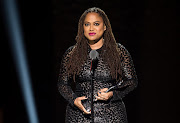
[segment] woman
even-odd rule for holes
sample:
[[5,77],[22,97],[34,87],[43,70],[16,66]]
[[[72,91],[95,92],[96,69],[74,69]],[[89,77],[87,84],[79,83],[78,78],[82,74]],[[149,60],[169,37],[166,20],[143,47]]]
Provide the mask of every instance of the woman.
[[[63,56],[61,64],[59,77],[58,84],[58,88],[61,95],[69,102],[67,106],[66,113],[66,122],[69,123],[87,123],[91,122],[100,123],[128,123],[127,118],[125,106],[122,100],[123,97],[131,91],[137,86],[137,78],[134,67],[133,62],[129,53],[124,46],[119,43],[117,43],[113,35],[110,23],[107,16],[104,11],[98,8],[95,7],[87,9],[80,18],[78,28],[78,33],[76,37],[77,44],[68,48]],[[97,51],[98,55],[96,58],[93,59],[90,54],[93,53],[90,51]],[[71,87],[71,83],[75,83],[77,89],[73,90]],[[107,91],[110,87],[115,87],[114,89]],[[94,63],[96,67],[92,67]],[[90,106],[90,110],[86,109]],[[97,61],[93,63],[94,59]]]

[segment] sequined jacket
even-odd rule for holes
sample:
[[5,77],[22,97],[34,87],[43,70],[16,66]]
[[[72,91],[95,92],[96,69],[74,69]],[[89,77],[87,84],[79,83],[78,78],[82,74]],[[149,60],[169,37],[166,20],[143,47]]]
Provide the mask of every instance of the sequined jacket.
[[[122,98],[136,87],[138,82],[135,70],[132,59],[129,52],[127,50],[124,46],[119,43],[117,43],[119,48],[121,52],[121,63],[122,75],[123,83],[115,90],[113,90],[113,97],[111,98],[107,101],[94,101],[93,104],[94,108],[93,116],[94,122],[101,123],[108,123],[112,122],[123,123],[127,123],[127,119],[125,106],[122,100]],[[66,75],[67,72],[64,66],[65,62],[68,59],[65,59],[67,55],[71,52],[74,46],[72,46],[67,49],[62,58],[60,69],[60,72],[58,82],[58,89],[61,95],[66,99],[68,103],[66,111],[66,122],[69,123],[88,123],[92,121],[92,116],[89,116],[84,114],[74,105],[74,101],[77,97],[84,96],[88,97],[88,102],[91,103],[91,76],[90,72],[91,60],[89,56],[87,60],[83,66],[81,71],[79,75],[77,76],[76,77],[76,88],[74,92],[71,86],[73,80],[72,78],[68,78],[67,73]],[[112,79],[108,65],[104,62],[101,56],[101,52],[104,52],[103,48],[104,44],[101,48],[97,49],[100,55],[97,67],[95,70],[93,80],[92,78],[94,88],[93,91],[94,98],[98,91],[99,90],[103,88],[109,88],[118,83],[116,79]],[[91,50],[90,46],[88,44],[88,55]]]

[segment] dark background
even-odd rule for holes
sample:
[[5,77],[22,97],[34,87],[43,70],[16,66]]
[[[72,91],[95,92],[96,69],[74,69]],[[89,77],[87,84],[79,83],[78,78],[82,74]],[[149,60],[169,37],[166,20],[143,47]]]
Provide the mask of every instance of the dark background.
[[[133,59],[139,81],[138,88],[124,98],[124,101],[126,105],[129,123],[177,123],[177,116],[178,112],[177,107],[178,104],[176,100],[179,96],[178,91],[178,84],[179,54],[176,33],[177,35],[179,25],[177,15],[176,17],[177,7],[176,2],[172,1],[154,0],[106,0],[108,1],[102,0],[47,0],[48,1],[17,0],[23,35],[24,42],[26,50],[34,94],[40,123],[59,123],[64,121],[65,117],[65,110],[66,102],[61,96],[57,90],[57,78],[59,70],[59,63],[63,54],[67,48],[75,44],[75,39],[77,32],[78,21],[82,13],[87,9],[94,6],[99,7],[104,10],[110,20],[113,32],[117,42],[119,42],[127,48]],[[16,68],[14,64],[9,43],[8,33],[6,31],[6,22],[3,21],[4,15],[2,9],[1,12],[0,29],[2,46],[2,69],[3,77],[1,81],[0,110],[0,123],[9,123],[13,122],[22,123],[28,123],[28,118],[23,99]]]

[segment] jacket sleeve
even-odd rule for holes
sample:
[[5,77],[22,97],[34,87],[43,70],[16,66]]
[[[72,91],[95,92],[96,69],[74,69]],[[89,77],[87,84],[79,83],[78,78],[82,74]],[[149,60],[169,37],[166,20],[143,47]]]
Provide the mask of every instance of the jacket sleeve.
[[72,46],[68,48],[64,54],[61,61],[60,70],[58,80],[57,87],[58,85],[58,90],[62,96],[67,100],[65,101],[68,101],[71,106],[74,106],[74,101],[77,97],[75,93],[73,91],[71,87],[71,83],[73,82],[72,76],[68,77],[67,68],[66,70],[65,64],[68,59],[68,56],[73,47],[74,46]]
[[116,90],[113,90],[113,94],[112,101],[114,101],[122,99],[127,94],[133,90],[137,87],[138,81],[136,73],[133,62],[132,58],[130,54],[125,47],[120,44],[118,44],[119,49],[120,48],[122,60],[121,61],[122,77],[122,83],[119,85],[118,85]]

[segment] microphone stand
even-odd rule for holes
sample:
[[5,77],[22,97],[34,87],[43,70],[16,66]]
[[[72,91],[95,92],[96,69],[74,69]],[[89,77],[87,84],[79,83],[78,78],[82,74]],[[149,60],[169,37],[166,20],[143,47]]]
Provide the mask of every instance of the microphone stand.
[[94,83],[92,79],[93,79],[93,75],[94,71],[92,69],[92,64],[93,60],[91,60],[91,67],[90,71],[91,75],[91,123],[94,123],[94,114],[93,101],[93,95],[94,87]]
[[94,87],[94,83],[93,78],[94,76],[94,72],[97,67],[98,60],[99,56],[99,53],[95,50],[91,50],[91,53],[90,51],[89,55],[91,59],[91,65],[90,69],[91,79],[91,123],[94,123],[94,109],[93,104],[94,104],[93,100],[94,94],[93,95]]

